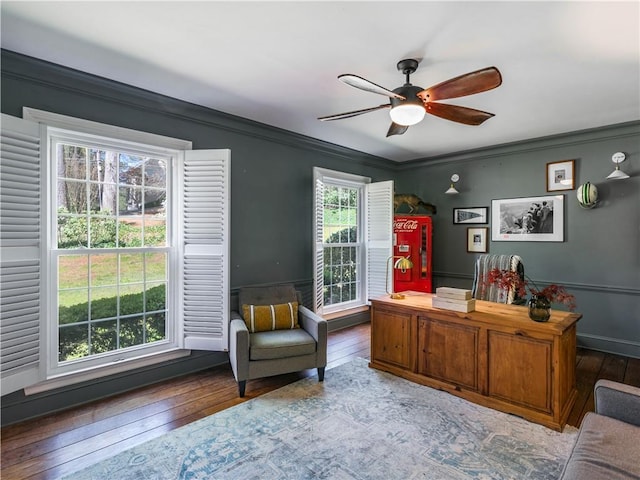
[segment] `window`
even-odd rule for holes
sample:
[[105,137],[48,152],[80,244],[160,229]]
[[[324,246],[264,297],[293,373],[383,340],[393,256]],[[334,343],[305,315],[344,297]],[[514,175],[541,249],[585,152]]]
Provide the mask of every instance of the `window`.
[[328,313],[368,304],[368,298],[383,294],[385,287],[385,261],[391,253],[393,182],[370,183],[370,178],[318,168],[314,168],[315,183],[314,264],[315,276],[314,280],[315,308],[318,313]]
[[55,209],[52,219],[55,236],[52,240],[50,268],[56,281],[56,293],[53,302],[56,307],[57,362],[62,369],[84,359],[97,358],[105,354],[154,346],[164,342],[175,344],[176,334],[166,322],[171,305],[168,296],[169,278],[174,278],[175,243],[168,238],[173,225],[172,192],[167,179],[172,177],[171,166],[176,163],[178,152],[161,154],[141,146],[135,151],[131,145],[118,145],[103,139],[52,130],[49,136],[51,164],[56,174],[51,183],[51,203]]
[[362,236],[359,227],[359,221],[362,187],[326,184],[324,193],[323,254],[324,259],[323,302],[325,308],[340,305],[348,305],[352,302],[361,303],[362,291],[362,264],[361,260],[362,248]]
[[43,380],[67,378],[66,384],[156,362],[187,349],[220,350],[228,349],[229,175],[231,153],[227,150],[190,151],[190,142],[109,126],[26,108],[24,116],[39,123],[2,115],[2,150],[2,201],[1,205],[3,253],[1,261],[3,305],[7,304],[1,319],[3,332],[1,355],[3,393],[8,393]]

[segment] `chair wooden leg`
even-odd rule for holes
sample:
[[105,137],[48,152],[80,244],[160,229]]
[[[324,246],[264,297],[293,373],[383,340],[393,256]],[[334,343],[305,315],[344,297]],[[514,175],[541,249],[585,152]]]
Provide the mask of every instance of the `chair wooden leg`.
[[324,379],[325,367],[318,367],[317,372],[318,370],[318,376],[319,382],[322,382]]
[[244,397],[245,396],[246,380],[244,380],[238,382],[239,391],[239,395],[240,397]]

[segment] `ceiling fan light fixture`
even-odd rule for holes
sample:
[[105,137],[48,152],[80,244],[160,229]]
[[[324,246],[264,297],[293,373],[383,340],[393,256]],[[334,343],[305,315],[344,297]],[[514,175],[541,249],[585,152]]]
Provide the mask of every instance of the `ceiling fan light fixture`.
[[489,67],[455,77],[425,89],[419,86],[413,86],[410,81],[410,75],[414,73],[418,67],[420,60],[412,59],[405,59],[398,62],[397,69],[405,75],[405,84],[393,90],[389,90],[362,77],[352,74],[343,74],[338,76],[339,80],[346,84],[361,90],[389,97],[391,103],[369,108],[320,117],[317,119],[322,121],[344,119],[386,108],[390,108],[390,115],[392,122],[387,132],[387,137],[404,134],[409,127],[422,121],[427,113],[451,121],[464,124],[477,126],[495,115],[490,113],[466,107],[438,102],[435,100],[442,100],[470,95],[487,91],[497,87],[502,83],[502,76],[496,67]]
[[424,107],[421,105],[407,103],[405,104],[397,105],[390,110],[390,116],[393,122],[399,125],[406,126],[411,126],[416,124],[423,120],[426,112]]

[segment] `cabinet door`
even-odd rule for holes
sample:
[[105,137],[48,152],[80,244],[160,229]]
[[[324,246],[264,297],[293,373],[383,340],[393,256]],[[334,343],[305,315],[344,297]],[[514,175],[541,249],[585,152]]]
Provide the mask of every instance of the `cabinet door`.
[[428,317],[420,317],[418,321],[419,328],[418,339],[418,373],[476,391],[478,390],[478,345],[479,329],[473,326],[457,324]]
[[371,352],[373,362],[385,363],[401,367],[405,369],[411,369],[410,341],[411,337],[410,332],[411,315],[374,308],[372,319],[371,333],[372,337]]
[[488,331],[488,392],[490,396],[544,412],[551,412],[552,407],[551,398],[551,376],[552,340],[540,339],[503,332]]

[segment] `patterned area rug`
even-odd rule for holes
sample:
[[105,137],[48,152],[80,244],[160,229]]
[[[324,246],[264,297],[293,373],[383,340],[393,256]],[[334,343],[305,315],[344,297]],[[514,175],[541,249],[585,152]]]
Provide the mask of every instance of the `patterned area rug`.
[[74,480],[173,479],[232,479],[236,480],[309,479],[356,480],[431,479],[455,480],[462,479],[557,479],[576,438],[577,430],[570,426],[560,433],[522,419],[477,405],[443,392],[409,382],[398,377],[369,368],[367,360],[357,359],[328,371],[322,384],[314,377],[307,378],[178,429],[67,477]]

